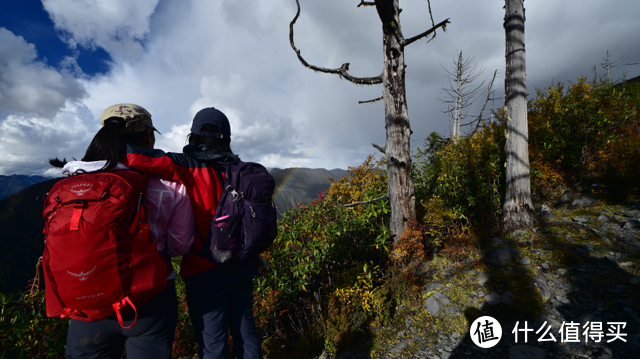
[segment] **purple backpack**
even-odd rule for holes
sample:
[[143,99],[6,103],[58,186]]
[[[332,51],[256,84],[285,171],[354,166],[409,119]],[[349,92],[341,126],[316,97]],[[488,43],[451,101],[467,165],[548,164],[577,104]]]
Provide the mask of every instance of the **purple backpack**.
[[208,254],[214,263],[221,264],[226,263],[236,257],[241,261],[255,258],[272,244],[277,235],[277,212],[272,200],[275,187],[275,181],[264,166],[256,163],[241,161],[233,165],[225,166],[226,177],[224,183],[224,190],[217,205],[215,215],[211,222],[211,233]]

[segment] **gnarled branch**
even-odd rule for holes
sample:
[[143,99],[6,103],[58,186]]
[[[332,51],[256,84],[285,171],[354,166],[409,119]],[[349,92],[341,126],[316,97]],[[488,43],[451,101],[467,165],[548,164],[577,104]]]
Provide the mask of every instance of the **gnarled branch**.
[[383,96],[380,97],[375,99],[363,101],[362,101],[357,102],[360,104],[369,103],[373,103],[379,101],[383,99]]
[[378,145],[374,143],[372,143],[372,146],[377,149],[384,154],[386,154],[386,146],[383,147],[383,146]]
[[296,52],[298,58],[303,65],[308,68],[315,71],[339,75],[341,77],[353,83],[363,85],[373,85],[382,83],[382,75],[374,77],[361,78],[352,76],[348,73],[349,67],[349,63],[344,63],[340,68],[332,69],[321,67],[309,64],[301,55],[301,53],[299,49],[295,47],[294,40],[294,25],[299,17],[301,9],[300,8],[299,0],[296,0],[297,8],[297,12],[290,24],[290,33],[289,35],[291,48]]
[[406,46],[430,34],[436,30],[438,28],[442,27],[444,31],[445,27],[446,29],[446,24],[450,24],[449,18],[437,24],[428,30],[420,34],[408,39],[405,39],[402,44],[402,46]]
[[389,197],[387,194],[383,195],[383,196],[372,200],[357,202],[352,203],[343,205],[343,207],[353,207],[359,205],[364,205],[373,203],[389,199]]

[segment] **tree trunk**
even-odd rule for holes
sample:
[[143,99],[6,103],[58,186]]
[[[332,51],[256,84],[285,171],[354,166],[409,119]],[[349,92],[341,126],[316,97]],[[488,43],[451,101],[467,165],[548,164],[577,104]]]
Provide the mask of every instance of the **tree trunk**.
[[531,199],[529,159],[528,154],[528,140],[525,49],[524,32],[525,17],[524,13],[523,0],[506,0],[506,12],[504,25],[506,38],[506,76],[505,83],[507,119],[506,162],[506,193],[503,208],[503,230],[507,233],[533,224],[533,207]]
[[384,67],[382,75],[383,79],[383,99],[385,106],[386,149],[389,195],[391,210],[391,232],[396,235],[395,240],[405,231],[409,220],[415,220],[415,192],[412,178],[410,144],[411,131],[408,116],[405,86],[405,73],[404,48],[401,43],[403,39],[400,26],[398,0],[376,0],[376,7],[383,24],[383,41]]

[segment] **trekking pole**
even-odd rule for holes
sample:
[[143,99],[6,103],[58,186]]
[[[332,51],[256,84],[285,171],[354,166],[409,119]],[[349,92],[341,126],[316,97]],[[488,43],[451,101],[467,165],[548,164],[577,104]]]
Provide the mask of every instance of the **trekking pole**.
[[[39,289],[40,277],[40,273],[39,269],[41,264],[42,256],[38,259],[36,266],[36,273],[34,278],[32,284],[30,291],[30,295],[33,296]],[[34,290],[35,287],[35,292]]]

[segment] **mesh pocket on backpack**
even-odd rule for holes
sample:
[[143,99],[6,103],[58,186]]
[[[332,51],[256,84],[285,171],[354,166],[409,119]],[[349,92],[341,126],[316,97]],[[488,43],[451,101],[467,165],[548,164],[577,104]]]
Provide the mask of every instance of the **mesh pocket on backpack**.
[[215,261],[219,263],[224,263],[231,259],[234,251],[238,245],[242,243],[242,221],[241,214],[235,214],[221,217],[212,221],[211,229],[212,241],[211,239],[210,250]]

